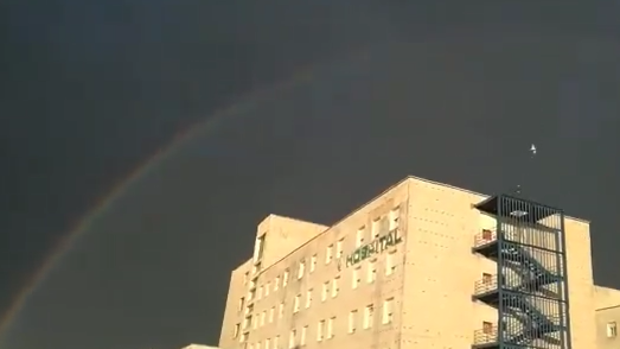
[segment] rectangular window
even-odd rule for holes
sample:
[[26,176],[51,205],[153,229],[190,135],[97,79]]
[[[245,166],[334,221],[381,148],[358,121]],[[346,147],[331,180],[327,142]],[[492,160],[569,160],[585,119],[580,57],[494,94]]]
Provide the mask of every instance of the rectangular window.
[[393,308],[394,298],[388,298],[390,299],[385,300],[383,306],[383,310],[382,323],[384,324],[388,324],[392,322],[393,320]]
[[245,297],[241,297],[239,300],[238,305],[238,311],[244,310],[243,309],[245,302]]
[[359,228],[356,235],[356,248],[359,248],[364,243],[365,227],[363,226]]
[[301,261],[299,265],[298,275],[298,279],[301,279],[303,276],[305,272],[305,261]]
[[317,341],[320,342],[324,339],[325,321],[326,320],[320,320],[317,327]]
[[352,280],[352,287],[353,289],[357,289],[360,283],[361,279],[360,275],[361,271],[361,269],[358,265],[353,271]]
[[396,207],[390,211],[389,218],[389,232],[398,228],[399,224],[400,207],[398,206]]
[[325,263],[328,264],[332,261],[333,255],[333,244],[330,244],[326,249],[326,254]]
[[305,303],[306,308],[310,308],[310,307],[312,303],[312,293],[313,289],[308,289],[306,292],[306,305]]
[[233,335],[232,336],[233,338],[237,338],[239,334],[240,330],[240,323],[236,323],[238,324],[235,324],[233,331]]
[[332,287],[331,294],[332,298],[336,297],[338,295],[339,291],[339,281],[340,277],[337,277],[332,280]]
[[280,337],[279,335],[275,337],[273,343],[272,342],[273,348],[274,349],[279,349],[279,343]]
[[268,296],[270,292],[270,283],[268,282],[265,286],[265,294],[263,295]]
[[278,317],[281,318],[283,317],[284,311],[284,303],[280,303],[278,311],[279,312]]
[[284,273],[282,281],[282,287],[286,287],[288,283],[289,273],[289,272],[287,269]]
[[263,286],[261,286],[258,288],[257,295],[257,300],[260,300],[262,298],[263,292]]
[[343,254],[343,251],[344,237],[337,242],[336,249],[336,257],[337,259],[342,258]]
[[348,333],[355,333],[356,329],[357,314],[357,310],[353,310],[349,313],[348,322]]
[[243,278],[243,284],[247,284],[247,283],[249,280],[249,271],[247,272],[245,272]]
[[253,329],[257,329],[259,325],[259,321],[260,321],[259,315],[258,315],[254,317],[253,318]]
[[246,343],[248,339],[248,333],[246,332],[247,333],[243,333],[240,337],[239,342],[242,343]]
[[489,335],[493,334],[493,324],[490,322],[485,322],[487,321],[483,322],[483,332],[485,335]]
[[371,236],[373,236],[374,237],[379,235],[380,229],[380,216],[372,221],[371,228]]
[[260,316],[261,316],[260,319],[260,326],[264,326],[265,325],[266,317],[266,311],[263,311]]
[[392,275],[395,271],[396,270],[395,251],[391,251],[386,257],[385,264],[386,269],[385,270],[385,274],[389,276],[390,275]]
[[264,343],[264,349],[270,349],[270,340],[271,339],[267,338]]
[[275,307],[272,307],[269,312],[269,323],[273,323],[274,319],[275,309]]
[[296,332],[295,330],[291,330],[289,336],[289,349],[293,349],[295,346],[295,342]]
[[308,327],[307,325],[302,328],[300,338],[300,346],[305,346],[306,344],[306,340]]
[[295,296],[294,300],[294,304],[293,311],[295,313],[299,312],[300,308],[301,296],[299,293],[299,295]]
[[280,276],[277,276],[274,283],[274,291],[277,291],[279,288],[281,279]]
[[335,317],[333,317],[329,319],[327,323],[327,339],[330,339],[334,337],[334,329]]
[[372,326],[374,313],[374,307],[371,303],[371,305],[366,306],[364,310],[364,324],[363,322],[364,329],[368,329]]
[[376,278],[376,261],[373,260],[369,262],[367,268],[367,281],[368,283],[372,283],[375,282]]
[[329,287],[329,282],[324,282],[322,286],[321,302],[322,300],[323,302],[327,300],[327,298]]
[[607,337],[610,338],[614,338],[618,336],[617,322],[609,322],[607,325]]
[[310,273],[314,272],[316,268],[317,260],[317,256],[316,254],[311,257],[310,268]]

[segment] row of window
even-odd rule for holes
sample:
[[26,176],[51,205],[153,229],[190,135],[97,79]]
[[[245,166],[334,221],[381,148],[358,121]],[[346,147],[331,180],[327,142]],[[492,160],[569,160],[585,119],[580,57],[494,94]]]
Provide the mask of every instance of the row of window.
[[[381,235],[398,228],[399,220],[399,213],[400,207],[398,206],[392,210],[388,216],[379,217],[373,221],[371,229],[372,239],[376,239]],[[273,282],[268,282],[257,289],[255,297],[258,300],[270,294],[271,290],[276,291],[287,286],[289,281],[289,270],[286,269],[282,276],[277,276]],[[331,244],[326,248],[325,259],[325,264],[328,265],[335,259],[341,259],[344,253],[343,249],[345,238],[343,237],[335,244]],[[313,273],[316,269],[318,262],[318,255],[314,254],[310,259],[308,267],[305,260],[300,261],[297,271],[297,279],[301,279],[307,273]],[[366,228],[363,226],[357,231],[355,248],[361,247],[365,242],[365,236]],[[388,263],[386,265],[386,274],[392,273],[388,269],[393,269],[392,264]],[[247,283],[249,279],[249,272],[246,272],[244,282]]]
[[[389,215],[376,218],[372,223],[370,232],[371,234],[371,240],[378,238],[381,235],[398,228],[399,222],[399,217],[400,205],[390,211]],[[343,236],[336,244],[331,244],[326,248],[325,259],[325,264],[331,263],[334,258],[334,246],[335,248],[335,258],[338,259],[343,256],[343,248],[345,239]],[[366,233],[366,227],[362,226],[357,230],[355,246],[357,249],[365,243]],[[276,277],[273,287],[276,291],[280,286],[281,281],[282,287],[286,287],[288,282],[289,274],[288,270],[283,273],[282,279],[280,276]],[[309,265],[309,273],[315,272],[319,255],[315,254],[311,258]],[[304,275],[306,271],[306,261],[301,261],[298,269],[297,278],[301,279]],[[244,284],[248,282],[249,278],[249,272],[246,272],[244,278]],[[268,294],[268,290],[265,292]]]
[[[363,274],[361,265],[354,267],[352,273],[351,285],[352,289],[357,289],[365,279],[366,283],[371,284],[375,282],[377,278],[377,270],[376,259],[370,259],[367,264],[365,278]],[[335,278],[322,284],[321,293],[321,301],[326,301],[330,294],[332,298],[337,297],[340,289],[340,276],[336,276]],[[397,265],[395,260],[396,256],[396,250],[389,252],[385,258],[384,269],[385,276],[393,275],[396,270]],[[312,305],[312,296],[314,289],[311,288],[305,291],[305,307],[308,308]],[[298,294],[294,299],[293,312],[298,312],[301,307],[301,301],[302,295]],[[245,297],[240,297],[238,305],[238,311],[242,311],[245,304]],[[264,296],[269,296],[269,288],[267,287],[264,292]],[[259,291],[257,294],[257,299],[262,298],[263,292]],[[283,302],[279,307],[283,310]],[[274,309],[273,307],[269,313],[273,313]]]
[[[338,318],[332,317],[326,320],[320,320],[316,326],[316,341],[320,342],[334,338],[335,334],[335,325]],[[296,328],[289,332],[288,343],[288,348],[292,349],[298,346],[303,346],[307,344],[308,325],[301,327],[299,333]],[[383,303],[381,324],[386,325],[392,323],[393,319],[394,298],[388,298]],[[260,341],[249,345],[249,349],[280,349],[280,335],[275,337],[266,339],[261,343]],[[370,329],[374,323],[374,305],[370,304],[364,308],[362,327],[364,329]],[[352,334],[356,333],[358,324],[358,310],[353,310],[348,314],[347,325],[347,333]],[[237,337],[239,333],[239,325],[236,326],[233,336]],[[241,343],[248,339],[244,336],[241,336]]]

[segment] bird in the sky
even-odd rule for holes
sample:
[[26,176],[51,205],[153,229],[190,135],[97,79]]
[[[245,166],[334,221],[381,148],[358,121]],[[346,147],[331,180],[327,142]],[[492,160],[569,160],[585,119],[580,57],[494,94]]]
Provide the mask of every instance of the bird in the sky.
[[532,155],[536,155],[537,153],[537,149],[535,145],[536,144],[532,144],[530,149],[530,153],[531,151]]

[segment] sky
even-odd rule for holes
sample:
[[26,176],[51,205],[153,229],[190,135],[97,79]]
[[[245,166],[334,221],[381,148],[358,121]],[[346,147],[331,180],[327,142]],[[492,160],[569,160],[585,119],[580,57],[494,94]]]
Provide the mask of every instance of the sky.
[[[524,196],[565,209],[568,214],[591,220],[595,280],[598,284],[620,288],[617,225],[620,166],[615,152],[620,148],[620,58],[618,9],[592,1],[558,7],[527,1],[505,6],[502,2],[424,1],[293,1],[118,0],[11,0],[0,3],[0,160],[0,314],[7,314],[28,284],[35,287],[1,336],[0,349],[64,348],[69,349],[173,349],[191,342],[217,344],[230,271],[250,255],[257,223],[271,212],[330,225],[392,184],[410,174],[491,194],[508,191],[522,183]],[[74,237],[66,251],[37,283],[33,278],[72,231]],[[538,154],[534,162],[527,157],[531,142],[537,144]]]

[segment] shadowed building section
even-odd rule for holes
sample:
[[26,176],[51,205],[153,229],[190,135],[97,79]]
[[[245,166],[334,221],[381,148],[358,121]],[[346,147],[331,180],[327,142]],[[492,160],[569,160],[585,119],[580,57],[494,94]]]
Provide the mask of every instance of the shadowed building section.
[[223,348],[264,349],[323,348],[463,348],[550,349],[595,348],[597,344],[597,319],[595,314],[602,297],[593,284],[589,222],[565,216],[562,210],[509,195],[490,196],[416,177],[408,177],[330,227],[271,215],[258,225],[254,255],[231,273],[230,286],[219,345]]

